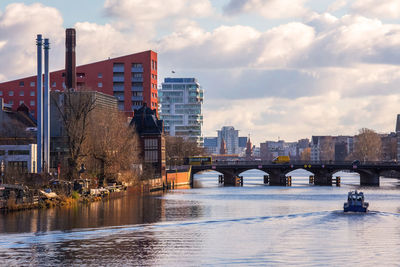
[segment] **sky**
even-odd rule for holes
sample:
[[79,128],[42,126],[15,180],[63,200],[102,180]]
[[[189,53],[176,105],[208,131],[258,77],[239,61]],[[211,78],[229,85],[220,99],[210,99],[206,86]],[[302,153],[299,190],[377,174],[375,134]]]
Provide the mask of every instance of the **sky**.
[[16,1],[0,0],[0,82],[35,75],[36,54],[35,39],[38,32],[51,40],[51,70],[63,69],[64,63],[64,42],[65,28],[74,27],[77,32],[77,64],[83,64],[151,49],[158,53],[158,84],[166,77],[197,77],[205,92],[203,111],[204,115],[203,136],[216,136],[216,131],[223,126],[235,126],[241,136],[250,136],[253,144],[273,140],[295,141],[315,135],[355,135],[360,128],[369,128],[381,133],[394,132],[396,116],[400,111],[400,0],[122,0],[68,0]]

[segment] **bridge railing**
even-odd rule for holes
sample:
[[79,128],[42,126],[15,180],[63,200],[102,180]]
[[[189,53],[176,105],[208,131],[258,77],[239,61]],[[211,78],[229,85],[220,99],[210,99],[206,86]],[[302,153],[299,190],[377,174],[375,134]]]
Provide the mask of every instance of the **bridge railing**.
[[296,160],[292,160],[286,163],[275,163],[269,160],[256,160],[248,161],[236,160],[232,161],[224,160],[219,160],[217,161],[213,161],[211,165],[237,165],[241,166],[250,165],[292,165],[328,165],[326,166],[333,165],[356,165],[360,166],[365,165],[398,165],[398,162],[386,161],[367,161],[356,163],[353,161],[334,161],[330,160],[324,161],[312,161]]

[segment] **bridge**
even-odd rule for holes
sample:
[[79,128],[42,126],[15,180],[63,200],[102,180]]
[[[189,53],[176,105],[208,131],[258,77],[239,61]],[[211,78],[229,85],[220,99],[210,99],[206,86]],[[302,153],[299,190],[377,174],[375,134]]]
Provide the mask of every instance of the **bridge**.
[[351,163],[353,162],[321,162],[293,161],[288,163],[280,164],[275,164],[270,161],[218,161],[208,165],[192,166],[191,178],[191,182],[193,182],[193,175],[202,171],[211,170],[221,173],[223,177],[223,181],[224,185],[237,185],[237,181],[240,174],[246,171],[256,169],[266,172],[269,176],[269,185],[286,185],[286,177],[289,172],[299,169],[306,170],[314,174],[314,185],[332,185],[332,178],[333,174],[339,171],[346,171],[355,172],[360,175],[360,185],[367,186],[379,186],[381,176],[390,172],[400,172],[400,166],[396,163],[374,162],[367,162],[356,164]]

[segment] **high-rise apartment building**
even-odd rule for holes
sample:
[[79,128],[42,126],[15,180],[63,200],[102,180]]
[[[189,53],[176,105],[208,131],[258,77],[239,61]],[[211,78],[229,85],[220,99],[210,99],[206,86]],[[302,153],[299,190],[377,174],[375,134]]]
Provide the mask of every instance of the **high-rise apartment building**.
[[203,99],[203,90],[198,82],[196,78],[165,78],[161,88],[158,92],[160,107],[160,117],[164,122],[164,128],[166,133],[172,136],[180,136],[196,142],[203,147],[202,125],[203,121],[202,107]]

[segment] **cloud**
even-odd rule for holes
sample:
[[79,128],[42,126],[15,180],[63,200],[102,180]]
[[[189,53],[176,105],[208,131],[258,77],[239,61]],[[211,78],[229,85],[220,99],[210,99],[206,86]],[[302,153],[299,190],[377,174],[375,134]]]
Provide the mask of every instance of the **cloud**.
[[77,31],[77,64],[83,64],[106,59],[109,57],[115,57],[151,49],[151,45],[144,39],[139,36],[124,33],[115,28],[111,24],[99,25],[95,23],[83,22],[75,23],[76,32]]
[[331,13],[339,10],[347,6],[348,2],[347,0],[337,0],[334,2],[328,7],[327,12],[331,12]]
[[277,98],[271,97],[229,101],[208,99],[205,109],[204,122],[205,136],[216,136],[215,130],[220,129],[222,125],[231,125],[240,130],[241,135],[251,134],[253,142],[257,143],[269,140],[277,140],[278,136],[287,141],[293,141],[313,135],[353,135],[357,133],[359,128],[364,127],[374,129],[380,132],[390,132],[394,130],[398,104],[400,100],[399,95],[377,96],[361,96],[357,98],[351,98],[332,92],[318,96],[304,97],[295,99]]
[[391,18],[393,19],[400,18],[400,1],[396,0],[356,0],[351,7],[353,11],[359,14],[369,17],[373,17],[385,19]]
[[[14,79],[28,74],[32,76],[35,72],[36,56],[36,47],[35,43],[36,35],[40,33],[45,37],[50,39],[51,45],[50,56],[54,55],[60,52],[59,47],[64,41],[64,30],[62,25],[63,21],[61,14],[57,9],[45,6],[39,3],[27,5],[21,3],[9,4],[0,15],[0,57],[4,63],[0,65],[0,71],[5,79]],[[52,56],[50,64],[55,65],[59,65],[60,61]]]
[[237,15],[243,13],[255,13],[269,19],[289,18],[296,17],[300,17],[304,15],[308,10],[303,5],[309,0],[230,0],[228,4],[224,8],[224,13],[228,15]]
[[116,28],[125,30],[129,29],[145,36],[155,36],[156,27],[158,30],[168,28],[172,25],[171,20],[187,18],[194,18],[205,17],[213,14],[214,10],[209,0],[197,0],[195,1],[189,0],[117,0],[105,0],[103,9],[106,15],[114,19],[113,23]]

